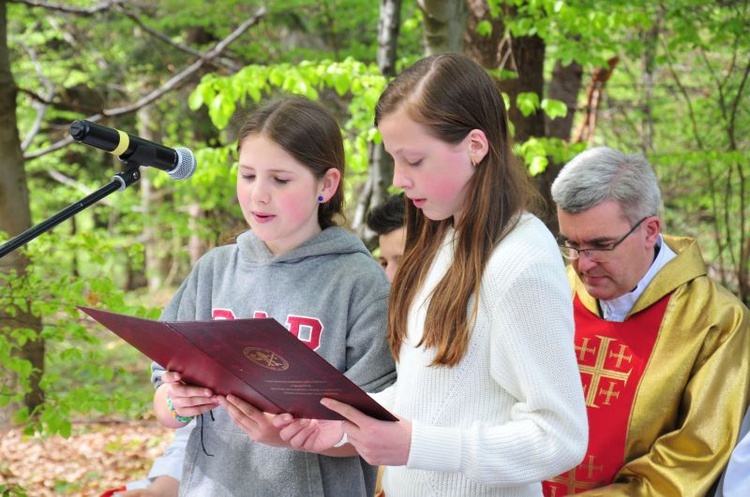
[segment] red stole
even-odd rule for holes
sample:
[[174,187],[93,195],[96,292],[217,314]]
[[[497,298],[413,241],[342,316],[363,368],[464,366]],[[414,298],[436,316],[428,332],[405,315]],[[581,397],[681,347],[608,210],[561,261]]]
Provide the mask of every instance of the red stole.
[[545,497],[558,497],[608,485],[625,462],[627,434],[635,396],[653,350],[669,298],[668,294],[654,304],[623,322],[612,322],[604,320],[589,311],[576,296],[574,300],[575,347],[586,400],[589,426],[589,442],[587,452],[581,464],[568,472],[542,483]]

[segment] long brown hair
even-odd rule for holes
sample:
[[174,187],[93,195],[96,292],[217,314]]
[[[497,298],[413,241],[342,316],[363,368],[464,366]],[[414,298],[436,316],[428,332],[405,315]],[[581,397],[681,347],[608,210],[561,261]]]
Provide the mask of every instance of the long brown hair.
[[[502,96],[494,81],[482,67],[461,54],[440,54],[422,59],[404,71],[386,87],[376,106],[375,125],[386,116],[402,109],[416,122],[424,125],[435,138],[450,144],[457,144],[475,129],[483,130],[489,142],[489,152],[477,166],[468,186],[467,202],[463,215],[456,226],[457,240],[454,258],[446,274],[433,291],[427,313],[423,336],[418,344],[437,350],[433,365],[455,366],[465,355],[478,310],[478,296],[482,273],[495,247],[514,226],[534,195],[534,189],[524,169],[511,156],[506,112]],[[409,202],[406,214],[407,235],[405,253],[393,284],[389,304],[389,344],[394,357],[398,360],[400,347],[407,335],[407,313],[417,292],[423,284],[428,270],[443,239],[454,220],[431,221]],[[470,313],[468,307],[473,295],[474,299]]]
[[345,171],[345,156],[342,133],[338,123],[328,110],[320,104],[300,96],[288,96],[267,103],[254,111],[242,125],[238,134],[237,147],[238,154],[244,141],[249,135],[262,134],[274,142],[302,164],[309,168],[318,180],[323,177],[328,169],[333,168],[340,170],[342,181],[333,196],[326,202],[319,205],[318,220],[321,230],[336,225],[335,217],[344,219],[343,206],[344,199],[343,188],[343,179]]

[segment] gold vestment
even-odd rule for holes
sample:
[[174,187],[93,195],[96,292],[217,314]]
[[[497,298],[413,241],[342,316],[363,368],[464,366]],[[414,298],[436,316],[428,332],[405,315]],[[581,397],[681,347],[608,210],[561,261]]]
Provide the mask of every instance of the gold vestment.
[[[724,468],[734,447],[748,402],[750,386],[750,311],[732,294],[709,277],[697,243],[690,238],[665,236],[664,241],[678,255],[659,271],[635,304],[628,317],[643,311],[671,293],[651,356],[641,379],[632,407],[625,443],[625,464],[617,473],[612,484],[576,494],[580,496],[625,497],[704,497]],[[569,267],[569,275],[576,293],[586,308],[598,314],[597,300],[590,296],[573,270]]]

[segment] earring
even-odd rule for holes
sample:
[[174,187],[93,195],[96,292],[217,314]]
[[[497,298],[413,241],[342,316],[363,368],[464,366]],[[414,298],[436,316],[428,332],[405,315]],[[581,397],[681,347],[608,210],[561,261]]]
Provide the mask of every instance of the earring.
[[318,202],[322,202],[324,201],[324,197],[321,195],[320,194],[317,198]]

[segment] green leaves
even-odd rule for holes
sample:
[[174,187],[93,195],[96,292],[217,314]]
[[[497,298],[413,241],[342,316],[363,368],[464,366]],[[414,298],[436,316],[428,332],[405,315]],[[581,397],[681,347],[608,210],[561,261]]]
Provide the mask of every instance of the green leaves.
[[567,107],[565,103],[561,101],[552,99],[543,99],[541,103],[541,107],[550,118],[553,119],[560,117],[564,117],[567,115],[568,111]]
[[298,64],[283,63],[268,65],[248,65],[234,75],[221,77],[209,74],[205,77],[191,95],[189,100],[190,108],[196,110],[204,105],[208,108],[210,118],[218,129],[224,129],[233,115],[238,105],[244,105],[249,97],[254,103],[276,92],[302,95],[313,100],[319,99],[319,92],[326,89],[333,89],[340,98],[350,93],[353,107],[361,111],[362,107],[355,102],[359,99],[372,100],[372,90],[379,94],[386,82],[375,64],[366,64],[350,58],[340,62],[324,60],[318,62],[304,61]]
[[567,107],[564,102],[552,99],[542,99],[541,102],[537,93],[531,92],[523,92],[518,94],[516,100],[516,104],[520,111],[524,116],[528,116],[536,112],[541,109],[552,119],[559,117],[563,117],[567,115]]
[[[209,116],[216,127],[223,130],[227,127],[238,106],[246,106],[248,99],[256,103],[277,93],[298,94],[317,101],[321,93],[332,89],[338,97],[347,102],[348,116],[341,126],[344,133],[348,169],[347,184],[351,185],[359,176],[366,173],[369,165],[368,146],[378,136],[373,126],[375,104],[386,83],[377,66],[348,58],[340,62],[328,60],[314,61],[303,61],[298,64],[283,63],[268,65],[250,65],[231,76],[206,75],[191,95],[189,101],[191,109],[196,110],[203,106],[207,107]],[[215,170],[218,160],[226,164],[226,156],[214,156],[208,150],[196,152],[200,162],[210,170]]]
[[547,168],[551,161],[557,164],[564,164],[586,148],[585,144],[581,143],[575,144],[570,144],[558,138],[531,138],[524,142],[515,145],[513,149],[514,153],[523,159],[528,171],[531,176],[535,176],[543,173]]
[[[0,362],[4,375],[13,374],[18,380],[15,386],[4,384],[0,387],[0,407],[9,403],[20,403],[30,388],[30,377],[35,373],[30,362],[18,354],[21,346],[40,339],[45,339],[45,370],[40,383],[45,392],[45,403],[33,413],[21,408],[15,420],[24,425],[27,433],[41,432],[69,437],[72,418],[94,412],[109,413],[113,410],[137,415],[149,409],[151,389],[146,369],[149,361],[128,347],[122,347],[117,337],[93,325],[81,315],[75,305],[101,306],[110,310],[154,318],[158,316],[160,310],[126,302],[125,293],[112,277],[100,271],[102,253],[115,249],[118,240],[93,230],[72,236],[52,231],[36,239],[25,248],[32,262],[24,276],[0,273],[0,306],[5,312],[28,308],[34,315],[43,316],[41,332],[26,327],[0,328]],[[69,249],[81,259],[98,261],[76,278],[70,270],[71,262],[67,257]],[[120,378],[133,378],[134,374],[122,375],[123,368],[130,368],[133,362],[139,363],[138,386],[119,387]]]
[[488,37],[492,34],[492,24],[487,20],[483,20],[478,23],[476,27],[476,31],[479,35],[483,36]]
[[520,111],[524,116],[528,116],[532,114],[537,111],[540,107],[540,103],[538,94],[533,92],[523,92],[518,94],[516,101],[516,104]]

